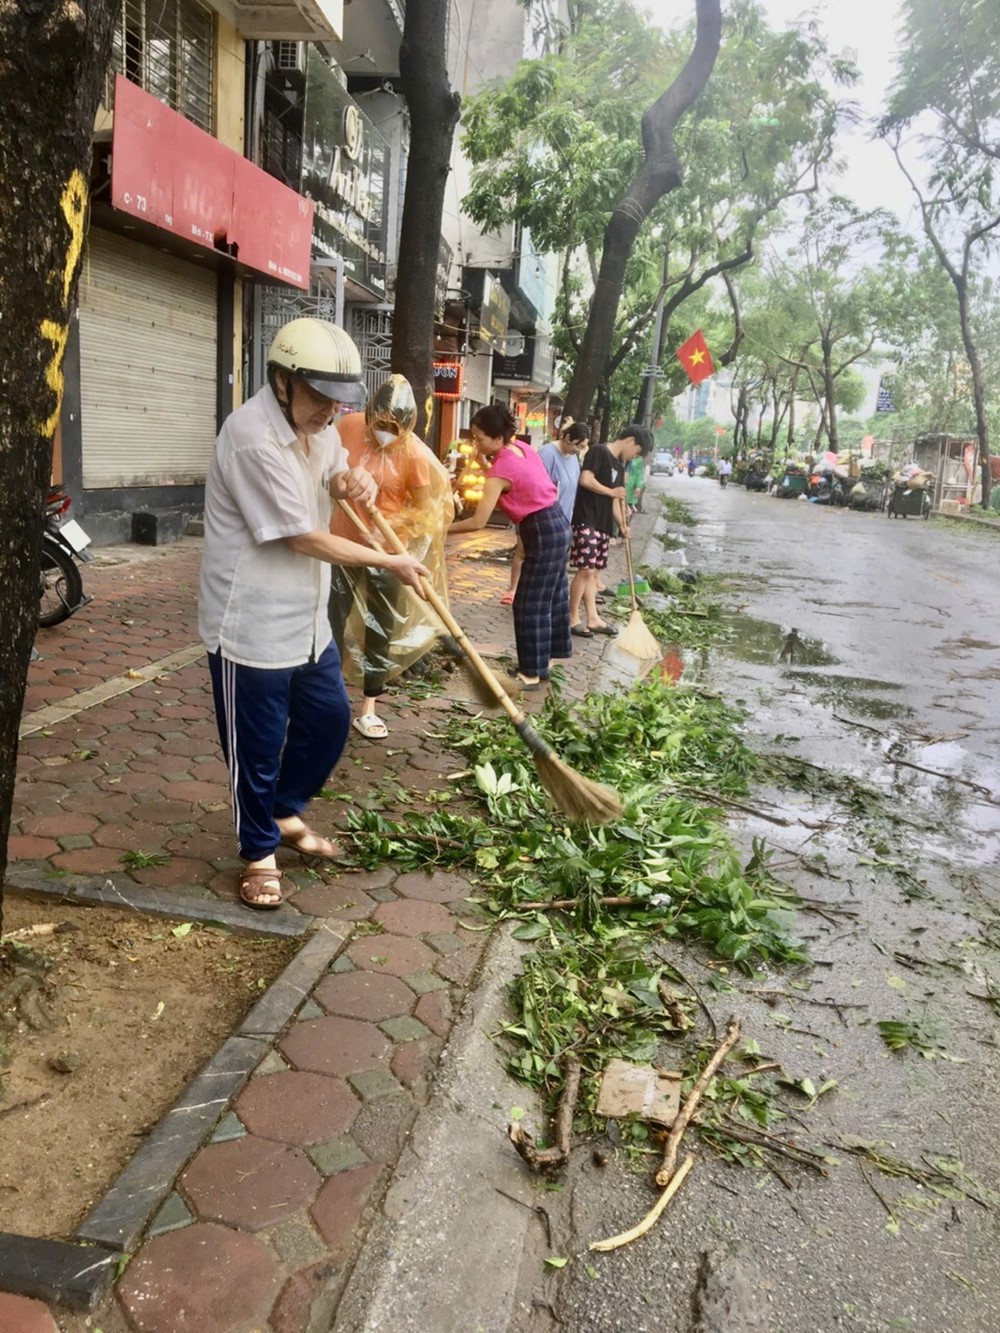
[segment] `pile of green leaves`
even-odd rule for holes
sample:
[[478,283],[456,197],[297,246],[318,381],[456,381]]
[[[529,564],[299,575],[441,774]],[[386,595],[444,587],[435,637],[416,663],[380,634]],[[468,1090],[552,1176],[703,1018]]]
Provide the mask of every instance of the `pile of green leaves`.
[[[349,819],[364,865],[391,859],[405,868],[460,868],[480,885],[484,902],[498,915],[525,917],[515,934],[533,944],[515,988],[516,1018],[506,1031],[513,1044],[510,1066],[519,1077],[550,1089],[568,1050],[595,1068],[609,1051],[636,1060],[672,1028],[656,989],[660,973],[646,959],[655,943],[678,937],[702,945],[715,958],[751,971],[756,964],[801,961],[804,956],[785,931],[785,902],[771,894],[761,858],[745,870],[711,795],[743,794],[756,761],[738,732],[739,715],[711,696],[650,679],[621,694],[593,695],[573,705],[552,698],[537,719],[539,728],[570,767],[619,791],[626,808],[622,818],[609,826],[572,825],[551,809],[528,757],[511,751],[516,743],[506,720],[454,718],[440,738],[449,748],[470,754],[478,796],[477,806],[462,809],[457,801],[426,815],[408,814],[405,829],[378,810],[352,809]],[[546,905],[565,900],[572,906],[556,912]],[[611,907],[601,902],[608,897],[632,901]]]

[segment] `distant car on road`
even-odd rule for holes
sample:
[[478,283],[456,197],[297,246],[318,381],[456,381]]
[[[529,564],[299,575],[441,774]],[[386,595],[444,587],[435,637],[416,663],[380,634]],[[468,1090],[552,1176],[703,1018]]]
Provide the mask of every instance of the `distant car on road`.
[[658,474],[673,475],[675,471],[675,462],[672,454],[667,451],[657,451],[654,455],[651,470],[654,475]]

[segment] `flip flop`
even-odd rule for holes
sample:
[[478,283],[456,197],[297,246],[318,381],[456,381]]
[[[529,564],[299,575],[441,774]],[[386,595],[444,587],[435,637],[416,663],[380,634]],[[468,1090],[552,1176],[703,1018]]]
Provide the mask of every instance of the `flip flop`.
[[387,738],[388,730],[383,720],[374,714],[363,714],[353,719],[352,725],[361,735],[370,740]]
[[530,681],[523,675],[519,672],[515,672],[514,678],[518,683],[521,689],[527,692],[541,690],[547,683],[547,678],[540,677],[536,680]]
[[618,628],[608,624],[598,626],[594,626],[590,629],[592,634],[604,635],[610,637],[617,636],[619,632]]
[[589,638],[593,637],[592,631],[582,625],[577,625],[575,626],[571,626],[571,634],[574,636],[584,638]]
[[[283,875],[282,870],[259,867],[246,867],[240,873],[238,885],[239,898],[244,905],[255,910],[274,910],[281,906],[283,901],[281,882]],[[277,901],[261,901],[260,896],[264,893],[278,894]]]
[[308,827],[304,827],[298,832],[281,836],[279,845],[298,852],[302,855],[334,860],[340,856],[341,850],[337,843],[318,834]]

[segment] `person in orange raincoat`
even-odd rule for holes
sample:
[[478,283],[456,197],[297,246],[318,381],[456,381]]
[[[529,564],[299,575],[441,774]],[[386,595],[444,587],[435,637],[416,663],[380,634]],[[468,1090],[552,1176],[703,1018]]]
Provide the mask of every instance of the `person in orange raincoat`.
[[[419,551],[437,594],[447,601],[443,535],[455,514],[448,472],[414,431],[417,412],[412,388],[404,376],[393,374],[374,391],[363,412],[348,413],[336,423],[351,466],[361,466],[374,476],[379,488],[375,504],[412,555]],[[368,739],[383,739],[389,731],[378,710],[387,682],[429,651],[441,632],[420,599],[401,592],[378,568],[333,568],[329,610],[332,631],[341,653],[346,679],[363,687],[364,702],[352,726]],[[342,509],[334,508],[330,531],[357,540],[357,529]],[[372,541],[381,547],[381,538],[374,534]]]

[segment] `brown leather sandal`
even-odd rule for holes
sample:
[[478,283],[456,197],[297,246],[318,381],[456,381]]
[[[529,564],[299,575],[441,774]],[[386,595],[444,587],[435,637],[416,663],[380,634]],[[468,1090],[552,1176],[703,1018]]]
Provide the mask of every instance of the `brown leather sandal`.
[[[281,870],[262,867],[246,867],[241,872],[239,878],[239,898],[244,905],[255,910],[274,910],[282,905],[283,899],[281,883],[284,874]],[[278,901],[261,901],[262,894],[278,894]]]
[[299,852],[302,855],[330,859],[337,859],[341,853],[340,847],[336,842],[319,835],[307,826],[295,833],[280,836],[280,846]]

